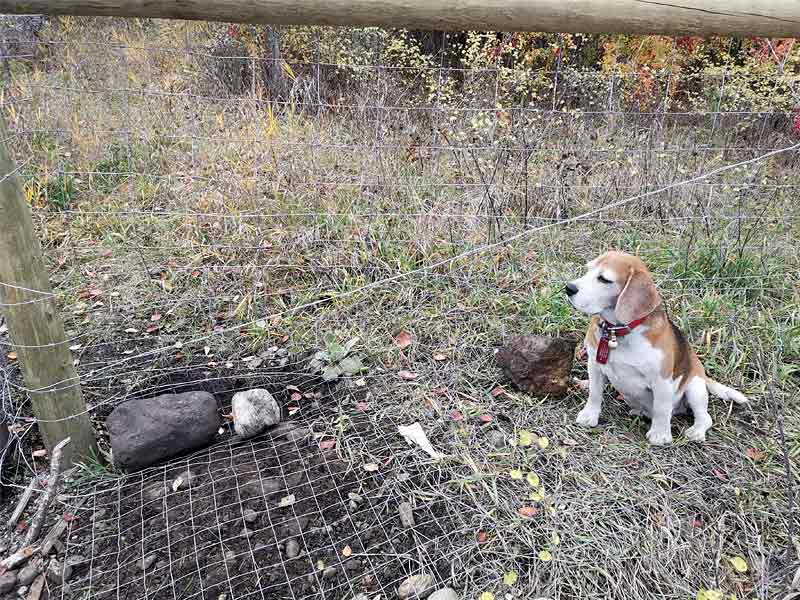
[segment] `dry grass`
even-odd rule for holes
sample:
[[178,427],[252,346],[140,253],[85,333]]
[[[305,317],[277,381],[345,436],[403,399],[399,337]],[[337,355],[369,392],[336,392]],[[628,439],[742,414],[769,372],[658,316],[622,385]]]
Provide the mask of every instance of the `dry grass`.
[[[774,416],[782,410],[792,462],[800,455],[797,391],[799,361],[797,151],[604,212],[599,218],[546,229],[497,249],[418,274],[416,269],[540,226],[791,144],[787,134],[766,129],[761,115],[615,114],[495,112],[488,80],[473,74],[468,93],[432,112],[433,104],[382,68],[363,71],[335,107],[314,105],[314,69],[294,65],[293,102],[272,102],[260,85],[244,98],[213,92],[207,75],[221,59],[186,50],[211,38],[208,28],[199,25],[62,19],[41,37],[52,42],[36,62],[15,61],[4,105],[35,211],[76,351],[87,399],[96,409],[98,427],[115,402],[193,380],[222,392],[272,377],[274,370],[243,361],[276,344],[291,350],[287,372],[303,378],[307,352],[321,348],[326,333],[343,341],[356,337],[369,366],[365,389],[343,380],[335,399],[366,393],[375,423],[421,421],[436,446],[453,457],[434,476],[465,525],[452,535],[487,532],[486,540],[462,545],[453,581],[470,599],[487,590],[517,598],[693,598],[700,588],[720,589],[739,598],[783,598],[794,573],[797,539],[788,539],[788,490]],[[714,429],[703,447],[678,440],[670,449],[650,449],[644,439],[646,424],[628,417],[610,397],[601,427],[588,432],[572,424],[583,393],[558,401],[489,393],[499,384],[491,350],[508,334],[522,332],[577,333],[586,323],[563,302],[560,284],[588,258],[611,246],[642,254],[657,274],[672,316],[689,335],[710,373],[755,399],[744,410],[713,402]],[[531,501],[528,483],[510,478],[512,468],[539,475],[546,499]],[[550,439],[547,450],[516,446],[520,429]],[[503,431],[510,444],[499,452],[486,440],[489,431]],[[413,344],[401,352],[391,341],[401,329],[413,333]],[[410,276],[359,293],[360,287],[412,271]],[[734,572],[727,558],[743,555],[749,572]],[[514,587],[501,584],[508,570],[520,574]],[[412,383],[396,377],[402,368],[419,374]],[[537,506],[533,520],[518,515],[521,506]],[[549,563],[536,558],[541,549],[553,554]],[[453,422],[453,409],[467,418]]]

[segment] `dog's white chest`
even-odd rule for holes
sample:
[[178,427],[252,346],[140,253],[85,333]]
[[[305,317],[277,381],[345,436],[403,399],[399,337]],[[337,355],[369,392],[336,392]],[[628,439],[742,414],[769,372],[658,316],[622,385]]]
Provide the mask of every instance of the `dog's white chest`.
[[633,332],[624,339],[620,339],[617,347],[610,350],[607,364],[597,364],[612,386],[624,396],[626,402],[633,410],[641,409],[645,414],[649,414],[652,404],[652,387],[656,378],[660,377],[660,368],[662,363],[663,355],[659,349],[653,346],[645,336],[638,332]]

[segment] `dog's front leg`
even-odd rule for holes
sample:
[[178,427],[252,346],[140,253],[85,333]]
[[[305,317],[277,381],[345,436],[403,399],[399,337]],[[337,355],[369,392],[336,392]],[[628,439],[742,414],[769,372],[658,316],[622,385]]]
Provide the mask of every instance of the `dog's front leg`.
[[592,427],[597,426],[602,406],[603,393],[607,381],[606,377],[595,360],[591,356],[588,363],[589,385],[589,394],[588,399],[584,407],[577,415],[576,422],[581,425]]
[[663,445],[670,444],[673,440],[671,429],[671,418],[672,414],[674,390],[669,382],[665,380],[660,380],[652,388],[653,397],[652,420],[651,427],[647,433],[647,438],[650,443],[654,445]]

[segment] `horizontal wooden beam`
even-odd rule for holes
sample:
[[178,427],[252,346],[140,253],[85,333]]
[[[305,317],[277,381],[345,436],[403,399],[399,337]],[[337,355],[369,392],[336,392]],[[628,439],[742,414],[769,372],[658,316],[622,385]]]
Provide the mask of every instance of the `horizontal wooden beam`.
[[0,0],[0,14],[43,14],[159,18],[271,24],[354,26],[373,26],[430,30],[475,30],[652,34],[787,37],[800,37],[800,0],[675,0],[671,1],[643,0],[179,0],[30,0],[18,1]]

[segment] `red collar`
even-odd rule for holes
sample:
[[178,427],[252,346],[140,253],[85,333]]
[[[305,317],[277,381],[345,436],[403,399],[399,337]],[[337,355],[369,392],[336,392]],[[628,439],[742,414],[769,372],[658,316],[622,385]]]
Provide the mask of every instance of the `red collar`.
[[650,315],[648,314],[625,325],[613,325],[605,320],[601,320],[600,325],[601,331],[595,358],[598,363],[603,364],[607,363],[610,351],[618,346],[617,338],[622,337],[630,333],[635,328],[644,322]]

